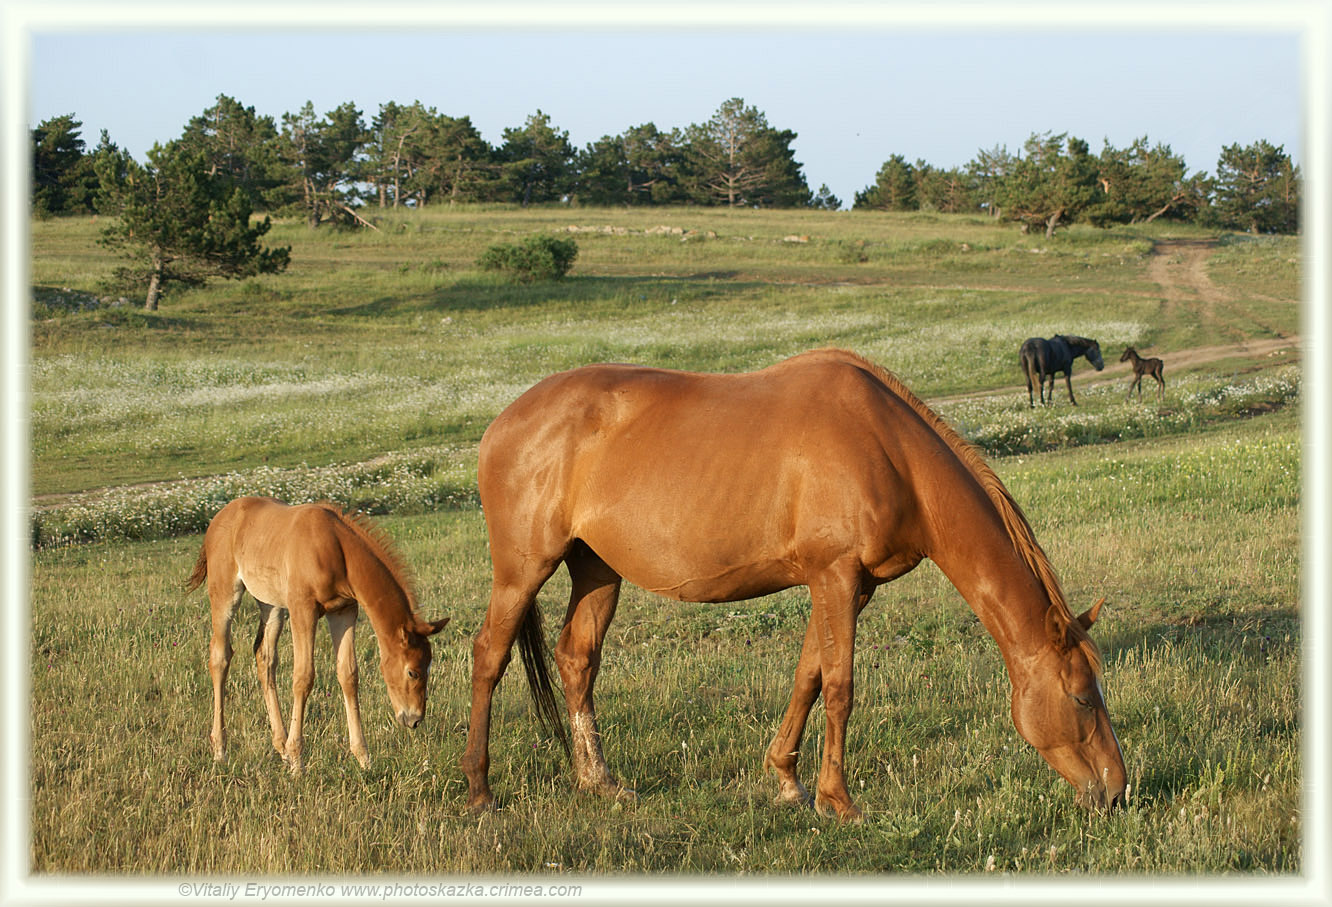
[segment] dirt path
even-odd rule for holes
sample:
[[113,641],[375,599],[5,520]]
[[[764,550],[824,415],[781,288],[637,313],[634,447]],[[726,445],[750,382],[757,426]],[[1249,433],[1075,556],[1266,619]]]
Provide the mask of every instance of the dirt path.
[[1204,320],[1214,320],[1216,304],[1226,301],[1227,297],[1211,280],[1207,273],[1206,264],[1217,244],[1210,240],[1173,240],[1156,243],[1148,263],[1147,275],[1160,286],[1168,309],[1174,306],[1184,305],[1192,309]]

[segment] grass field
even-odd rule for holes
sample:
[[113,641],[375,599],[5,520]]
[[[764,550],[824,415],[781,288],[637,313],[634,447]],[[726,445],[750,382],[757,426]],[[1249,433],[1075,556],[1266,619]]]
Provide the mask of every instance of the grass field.
[[[32,354],[31,867],[36,874],[600,877],[660,875],[979,878],[1292,876],[1302,871],[1299,241],[1216,236],[1167,226],[1067,230],[1050,242],[980,218],[794,212],[519,210],[497,208],[394,214],[367,233],[316,233],[279,223],[272,239],[293,245],[291,272],[172,295],[155,315],[106,305],[80,310],[61,300],[120,296],[106,284],[116,263],[95,242],[100,224],[76,220],[34,222]],[[1079,810],[1068,787],[1014,731],[999,649],[931,563],[879,591],[859,624],[848,780],[867,821],[847,828],[771,802],[776,784],[759,769],[787,698],[809,602],[802,588],[741,605],[677,604],[627,586],[606,647],[597,706],[611,768],[640,794],[629,807],[572,793],[569,765],[535,722],[520,671],[511,671],[496,697],[492,781],[504,809],[479,819],[466,814],[459,760],[465,732],[471,644],[488,596],[489,562],[474,481],[476,443],[489,420],[527,386],[554,370],[605,360],[736,372],[825,344],[849,347],[893,370],[988,454],[1050,554],[1076,611],[1103,595],[1110,600],[1095,633],[1106,655],[1106,695],[1133,785],[1129,807],[1104,817]],[[220,766],[210,758],[206,600],[180,591],[211,513],[243,492],[337,501],[376,512],[416,572],[426,615],[454,617],[437,641],[426,724],[413,733],[392,725],[369,624],[357,638],[372,768],[363,772],[351,757],[328,645],[318,649],[302,779],[291,780],[271,747],[249,652],[249,610],[238,627],[228,705],[233,749]],[[1108,369],[1077,368],[1078,406],[1029,410],[1015,358],[1024,337],[1061,332],[1097,337]],[[574,226],[580,254],[569,280],[517,287],[473,267],[489,243]],[[1124,400],[1126,344],[1167,361],[1166,399]],[[540,597],[553,638],[568,588],[560,572]],[[808,782],[818,761],[822,722],[816,706],[800,759]]]

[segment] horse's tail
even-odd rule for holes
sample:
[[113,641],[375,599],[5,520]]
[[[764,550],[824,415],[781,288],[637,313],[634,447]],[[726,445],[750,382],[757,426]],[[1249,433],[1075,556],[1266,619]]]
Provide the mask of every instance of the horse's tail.
[[203,584],[207,577],[207,565],[206,546],[201,546],[199,555],[193,570],[185,584],[185,589],[187,593],[193,592]]
[[1019,355],[1021,368],[1026,382],[1026,386],[1030,397],[1033,391],[1033,386],[1041,386],[1043,382],[1039,372],[1039,366],[1035,351],[1025,344],[1020,349]]
[[563,722],[551,679],[549,668],[549,655],[544,636],[540,611],[537,603],[533,601],[523,620],[518,639],[518,646],[521,654],[528,683],[540,724],[550,733],[554,734],[561,744],[568,758],[571,754],[569,737]]

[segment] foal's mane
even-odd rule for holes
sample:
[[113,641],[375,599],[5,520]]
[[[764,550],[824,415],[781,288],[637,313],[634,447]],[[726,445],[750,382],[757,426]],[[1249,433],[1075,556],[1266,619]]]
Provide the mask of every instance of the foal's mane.
[[818,351],[843,359],[868,372],[884,385],[888,391],[910,406],[948,446],[980,485],[1000,516],[1015,549],[1043,587],[1051,603],[1068,622],[1069,632],[1084,653],[1096,673],[1101,674],[1102,657],[1095,643],[1072,613],[1064,597],[1052,564],[1037,540],[1021,508],[975,446],[964,439],[892,373],[853,352],[837,349]]
[[370,550],[385,566],[406,595],[409,607],[414,616],[417,612],[417,601],[415,589],[415,578],[386,532],[368,516],[360,512],[346,513],[335,503],[323,501],[318,505],[336,516],[362,540]]

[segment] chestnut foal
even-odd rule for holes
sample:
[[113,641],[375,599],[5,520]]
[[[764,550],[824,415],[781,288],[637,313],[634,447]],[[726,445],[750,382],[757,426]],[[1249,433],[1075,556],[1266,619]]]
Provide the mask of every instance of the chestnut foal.
[[[327,617],[336,657],[337,675],[343,692],[351,750],[363,768],[370,762],[360,718],[354,632],[358,606],[364,607],[378,639],[382,671],[397,721],[414,729],[423,719],[432,652],[429,637],[447,625],[449,617],[430,623],[416,613],[414,596],[402,565],[379,528],[363,517],[350,516],[328,503],[289,506],[269,498],[243,497],[228,503],[212,520],[186,590],[193,591],[206,581],[213,619],[209,663],[215,696],[211,739],[215,760],[224,758],[226,743],[223,713],[225,683],[231,658],[230,627],[243,594],[248,590],[259,605],[260,621],[254,647],[259,678],[273,734],[273,744],[294,774],[302,771],[303,721],[306,701],[313,684],[313,644],[318,618]],[[277,642],[288,614],[293,628],[293,698],[290,730],[285,730],[276,690]]]

